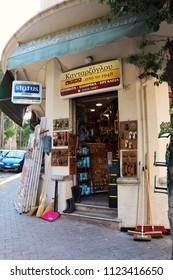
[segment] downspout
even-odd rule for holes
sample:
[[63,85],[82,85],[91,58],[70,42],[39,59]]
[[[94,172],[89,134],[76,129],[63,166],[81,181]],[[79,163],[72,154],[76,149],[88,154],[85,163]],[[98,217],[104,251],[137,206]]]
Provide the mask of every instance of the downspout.
[[149,157],[150,159],[149,148],[149,143],[148,126],[148,118],[147,101],[147,97],[146,86],[147,85],[143,86],[143,102],[144,116],[145,134],[145,138],[146,144],[145,142],[146,151],[144,156],[145,164],[145,168],[147,168],[146,172],[147,172],[148,176],[147,174],[148,181],[146,182],[147,184],[147,224],[151,224],[152,220],[151,213],[151,209],[150,192],[150,162]]
[[[148,135],[148,127],[147,108],[147,102],[146,85],[144,85],[144,83],[141,79],[140,84],[140,91],[139,100],[140,110],[141,130],[141,166],[142,170],[143,171],[139,170],[139,174],[142,174],[141,179],[140,177],[142,190],[141,197],[142,197],[141,202],[141,209],[142,211],[141,216],[142,220],[142,224],[144,223],[145,211],[145,207],[146,187],[146,179],[145,175],[146,167],[146,160],[148,157],[149,146]],[[151,217],[149,199],[147,194],[147,199],[146,203],[147,207],[147,224],[150,224]]]
[[145,142],[146,136],[145,129],[146,131],[145,121],[145,117],[144,102],[144,98],[143,85],[141,80],[140,82],[140,86],[141,90],[140,91],[140,104],[141,122],[141,135],[142,153],[142,162],[141,166],[142,170],[141,175],[142,173],[141,184],[142,189],[141,198],[141,226],[142,224],[141,231],[143,234],[144,230],[144,223],[145,209],[144,205],[145,199],[145,149]]

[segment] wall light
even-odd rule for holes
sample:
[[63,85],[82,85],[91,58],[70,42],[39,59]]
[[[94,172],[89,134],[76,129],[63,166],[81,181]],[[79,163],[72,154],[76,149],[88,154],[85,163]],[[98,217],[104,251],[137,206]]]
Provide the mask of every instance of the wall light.
[[103,105],[101,104],[103,103],[97,103],[96,106],[98,106],[98,107]]
[[93,57],[92,56],[89,56],[85,57],[85,63],[88,64],[89,64],[93,62]]

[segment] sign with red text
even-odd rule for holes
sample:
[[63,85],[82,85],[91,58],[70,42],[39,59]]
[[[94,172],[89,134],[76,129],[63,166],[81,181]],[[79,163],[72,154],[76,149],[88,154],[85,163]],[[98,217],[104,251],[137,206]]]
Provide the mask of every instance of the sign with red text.
[[111,61],[92,65],[71,71],[67,72],[61,74],[61,89],[60,91],[61,97],[71,98],[76,97],[92,94],[122,89],[122,80],[121,61],[119,59]]

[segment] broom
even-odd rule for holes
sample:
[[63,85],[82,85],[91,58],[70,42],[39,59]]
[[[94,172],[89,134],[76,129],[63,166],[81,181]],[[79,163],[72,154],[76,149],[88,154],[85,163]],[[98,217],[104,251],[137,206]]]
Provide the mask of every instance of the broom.
[[142,189],[142,207],[141,211],[142,209],[141,214],[141,232],[138,232],[138,231],[133,234],[134,240],[139,241],[151,241],[151,235],[149,234],[144,233],[144,221],[143,223],[144,215],[144,185],[145,187],[144,167],[142,167],[143,178]]
[[[156,238],[162,238],[163,236],[163,232],[168,231],[163,227],[165,226],[155,226],[153,225],[152,212],[151,206],[150,189],[150,182],[149,165],[149,155],[147,152],[146,157],[146,164],[145,173],[146,175],[147,191],[147,225],[144,225],[144,230],[145,234],[149,234]],[[140,226],[139,225],[136,229],[137,231],[140,230]]]
[[37,211],[38,207],[39,206],[35,206],[31,208],[31,209],[27,214],[27,216],[31,216]]
[[45,207],[46,203],[46,192],[48,184],[49,174],[51,162],[51,158],[49,161],[49,162],[45,178],[44,183],[43,189],[40,197],[40,202],[36,215],[36,217],[40,217],[38,218],[42,217]]
[[46,213],[54,210],[54,199],[52,199],[50,203],[47,207],[43,213],[43,215],[46,214]]

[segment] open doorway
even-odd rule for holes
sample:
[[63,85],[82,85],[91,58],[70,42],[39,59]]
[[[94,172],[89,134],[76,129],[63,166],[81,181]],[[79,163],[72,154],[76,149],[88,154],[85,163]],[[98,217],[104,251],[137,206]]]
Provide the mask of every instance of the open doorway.
[[[76,108],[77,148],[76,152],[77,164],[77,184],[82,190],[82,197],[81,202],[87,204],[107,206],[111,208],[117,208],[117,189],[114,193],[115,195],[110,195],[110,185],[117,185],[112,182],[110,166],[112,165],[112,161],[118,161],[119,157],[118,124],[118,96],[117,92],[110,92],[112,93],[107,93],[88,96],[75,99]],[[111,203],[111,198],[114,198],[114,203]]]

